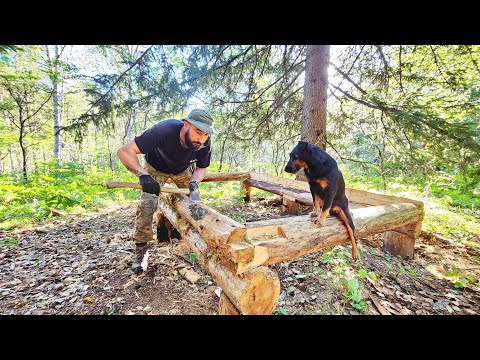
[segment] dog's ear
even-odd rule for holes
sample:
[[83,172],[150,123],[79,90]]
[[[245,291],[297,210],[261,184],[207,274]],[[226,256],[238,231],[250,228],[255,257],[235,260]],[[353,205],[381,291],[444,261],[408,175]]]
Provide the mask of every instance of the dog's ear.
[[308,145],[308,142],[304,141],[299,141],[298,146],[297,144],[298,148],[298,149],[300,153],[304,152]]

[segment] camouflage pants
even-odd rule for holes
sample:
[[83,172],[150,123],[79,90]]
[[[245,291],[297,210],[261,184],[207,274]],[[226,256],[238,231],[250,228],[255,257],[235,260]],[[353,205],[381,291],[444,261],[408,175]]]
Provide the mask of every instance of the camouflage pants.
[[[139,244],[153,240],[152,222],[154,213],[157,209],[158,201],[158,196],[148,193],[142,192],[136,214],[134,237],[135,242]],[[159,172],[149,164],[147,162],[144,167],[151,176],[162,186],[164,185],[169,177],[179,188],[187,188],[193,171],[190,167],[181,173],[176,175]],[[159,217],[161,217],[161,213],[158,213]]]

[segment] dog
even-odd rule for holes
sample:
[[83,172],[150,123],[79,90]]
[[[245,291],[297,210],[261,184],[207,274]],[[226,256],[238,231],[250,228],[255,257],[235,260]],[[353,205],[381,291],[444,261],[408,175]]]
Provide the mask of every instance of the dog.
[[359,255],[356,244],[356,239],[354,233],[355,228],[349,206],[348,199],[345,194],[345,184],[343,176],[341,172],[338,168],[337,162],[327,153],[314,144],[310,144],[305,141],[300,141],[291,151],[289,160],[285,168],[286,172],[296,174],[302,167],[308,180],[313,200],[313,210],[310,214],[314,223],[321,226],[325,226],[325,221],[328,214],[339,217],[345,224],[350,238],[352,249],[352,257],[355,261],[359,259]]

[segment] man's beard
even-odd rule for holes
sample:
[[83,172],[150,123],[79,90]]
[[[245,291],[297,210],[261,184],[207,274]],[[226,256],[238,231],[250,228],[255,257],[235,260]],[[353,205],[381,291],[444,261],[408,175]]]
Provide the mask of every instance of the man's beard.
[[205,146],[202,143],[198,142],[192,142],[190,138],[189,133],[190,129],[188,129],[185,133],[185,143],[188,149],[191,150],[199,150]]

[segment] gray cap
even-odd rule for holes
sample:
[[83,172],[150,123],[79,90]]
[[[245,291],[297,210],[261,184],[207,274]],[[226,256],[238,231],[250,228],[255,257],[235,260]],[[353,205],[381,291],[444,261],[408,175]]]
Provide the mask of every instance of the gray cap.
[[209,134],[215,134],[216,132],[213,126],[213,118],[205,111],[201,109],[193,109],[189,114],[185,120],[197,127],[199,129]]

